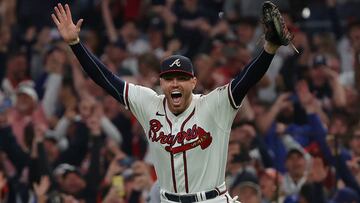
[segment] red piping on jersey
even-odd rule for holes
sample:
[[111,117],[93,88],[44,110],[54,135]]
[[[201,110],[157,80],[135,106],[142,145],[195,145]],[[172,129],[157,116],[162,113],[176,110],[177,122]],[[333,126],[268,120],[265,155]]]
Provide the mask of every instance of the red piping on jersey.
[[238,109],[236,106],[232,96],[232,93],[230,92],[231,90],[230,91],[231,87],[231,81],[228,86],[228,95],[229,101],[231,105],[235,110]]
[[[171,158],[171,168],[172,176],[173,184],[174,192],[177,193],[176,182],[175,174],[174,165],[174,159],[173,154],[174,153],[170,152]],[[165,114],[166,121],[167,121],[170,128],[171,134],[172,132],[172,124],[167,115],[166,106],[165,107],[166,101],[165,97],[163,101],[163,106]]]
[[[184,151],[183,154],[184,169],[185,181],[185,188],[187,194],[189,191],[188,187],[188,183],[187,166],[186,155],[186,151]],[[194,114],[195,112],[195,107],[192,112],[184,121],[181,126],[180,131],[181,133],[183,130],[185,125],[190,119]]]
[[130,111],[131,111],[128,99],[128,95],[129,85],[126,81],[125,86],[126,84],[125,93],[125,103],[129,110]]

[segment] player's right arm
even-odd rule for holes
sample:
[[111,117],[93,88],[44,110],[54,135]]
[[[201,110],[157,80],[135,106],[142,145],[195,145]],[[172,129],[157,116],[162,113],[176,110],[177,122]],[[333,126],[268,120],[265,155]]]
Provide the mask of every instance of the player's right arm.
[[69,7],[66,3],[65,8],[59,3],[54,9],[56,14],[52,14],[52,18],[57,27],[60,34],[66,43],[68,43],[82,66],[84,70],[92,79],[96,83],[103,88],[117,100],[123,104],[125,104],[123,95],[125,84],[125,82],[108,70],[104,64],[95,56],[86,49],[80,41],[79,38],[80,29],[83,19],[80,19],[75,25],[72,20],[71,12]]

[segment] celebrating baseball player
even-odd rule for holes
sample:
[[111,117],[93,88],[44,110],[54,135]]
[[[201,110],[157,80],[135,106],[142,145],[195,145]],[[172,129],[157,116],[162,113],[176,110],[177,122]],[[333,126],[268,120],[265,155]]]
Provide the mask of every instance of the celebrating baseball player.
[[263,6],[263,15],[262,19],[265,29],[265,41],[264,48],[258,56],[254,59],[227,85],[217,88],[206,95],[198,95],[193,93],[197,80],[194,74],[192,62],[186,57],[178,55],[170,56],[161,62],[160,85],[164,94],[159,95],[151,89],[125,82],[108,70],[100,60],[86,49],[79,38],[80,27],[83,22],[82,18],[74,25],[69,7],[58,4],[52,17],[63,39],[68,43],[87,74],[100,86],[132,112],[144,129],[149,144],[150,152],[154,158],[154,164],[161,189],[160,193],[161,203],[188,202],[202,202],[206,203],[237,202],[235,198],[229,196],[224,181],[230,131],[233,120],[248,90],[260,80],[267,70],[278,48],[283,45],[288,45],[291,40],[291,35],[288,31],[277,7],[270,2],[265,2]]

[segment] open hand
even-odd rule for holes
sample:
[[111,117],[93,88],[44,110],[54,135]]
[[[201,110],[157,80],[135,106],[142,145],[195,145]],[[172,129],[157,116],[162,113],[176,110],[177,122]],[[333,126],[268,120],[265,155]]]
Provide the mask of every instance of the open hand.
[[120,165],[119,162],[120,160],[126,158],[122,156],[116,156],[111,162],[107,170],[105,177],[105,182],[110,183],[114,175],[122,173],[125,169],[125,167]]
[[282,93],[277,99],[273,105],[273,109],[274,107],[278,113],[289,106],[292,105],[291,100],[290,102],[289,98],[291,95],[291,93]]
[[38,198],[42,199],[46,199],[46,194],[51,185],[50,180],[48,176],[42,176],[40,180],[40,182],[39,184],[35,183],[33,185],[34,190],[37,197]]
[[83,19],[78,20],[76,24],[76,26],[73,22],[71,12],[69,6],[65,3],[65,8],[59,3],[54,9],[56,13],[51,15],[54,22],[55,23],[60,34],[66,43],[70,43],[76,41],[79,37],[80,28],[82,24],[83,20]]

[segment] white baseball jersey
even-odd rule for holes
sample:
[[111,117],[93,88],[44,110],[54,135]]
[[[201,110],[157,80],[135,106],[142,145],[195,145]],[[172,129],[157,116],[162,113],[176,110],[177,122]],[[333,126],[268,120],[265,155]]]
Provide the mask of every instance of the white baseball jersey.
[[124,99],[126,107],[133,113],[143,128],[149,144],[149,148],[151,155],[154,159],[154,164],[161,189],[171,192],[180,194],[211,190],[224,183],[227,157],[228,151],[228,142],[232,123],[238,109],[233,100],[229,85],[223,86],[216,89],[206,95],[201,95],[193,94],[193,99],[190,105],[184,112],[176,117],[169,109],[164,95],[159,95],[151,89],[144,87],[126,83],[124,90]]

